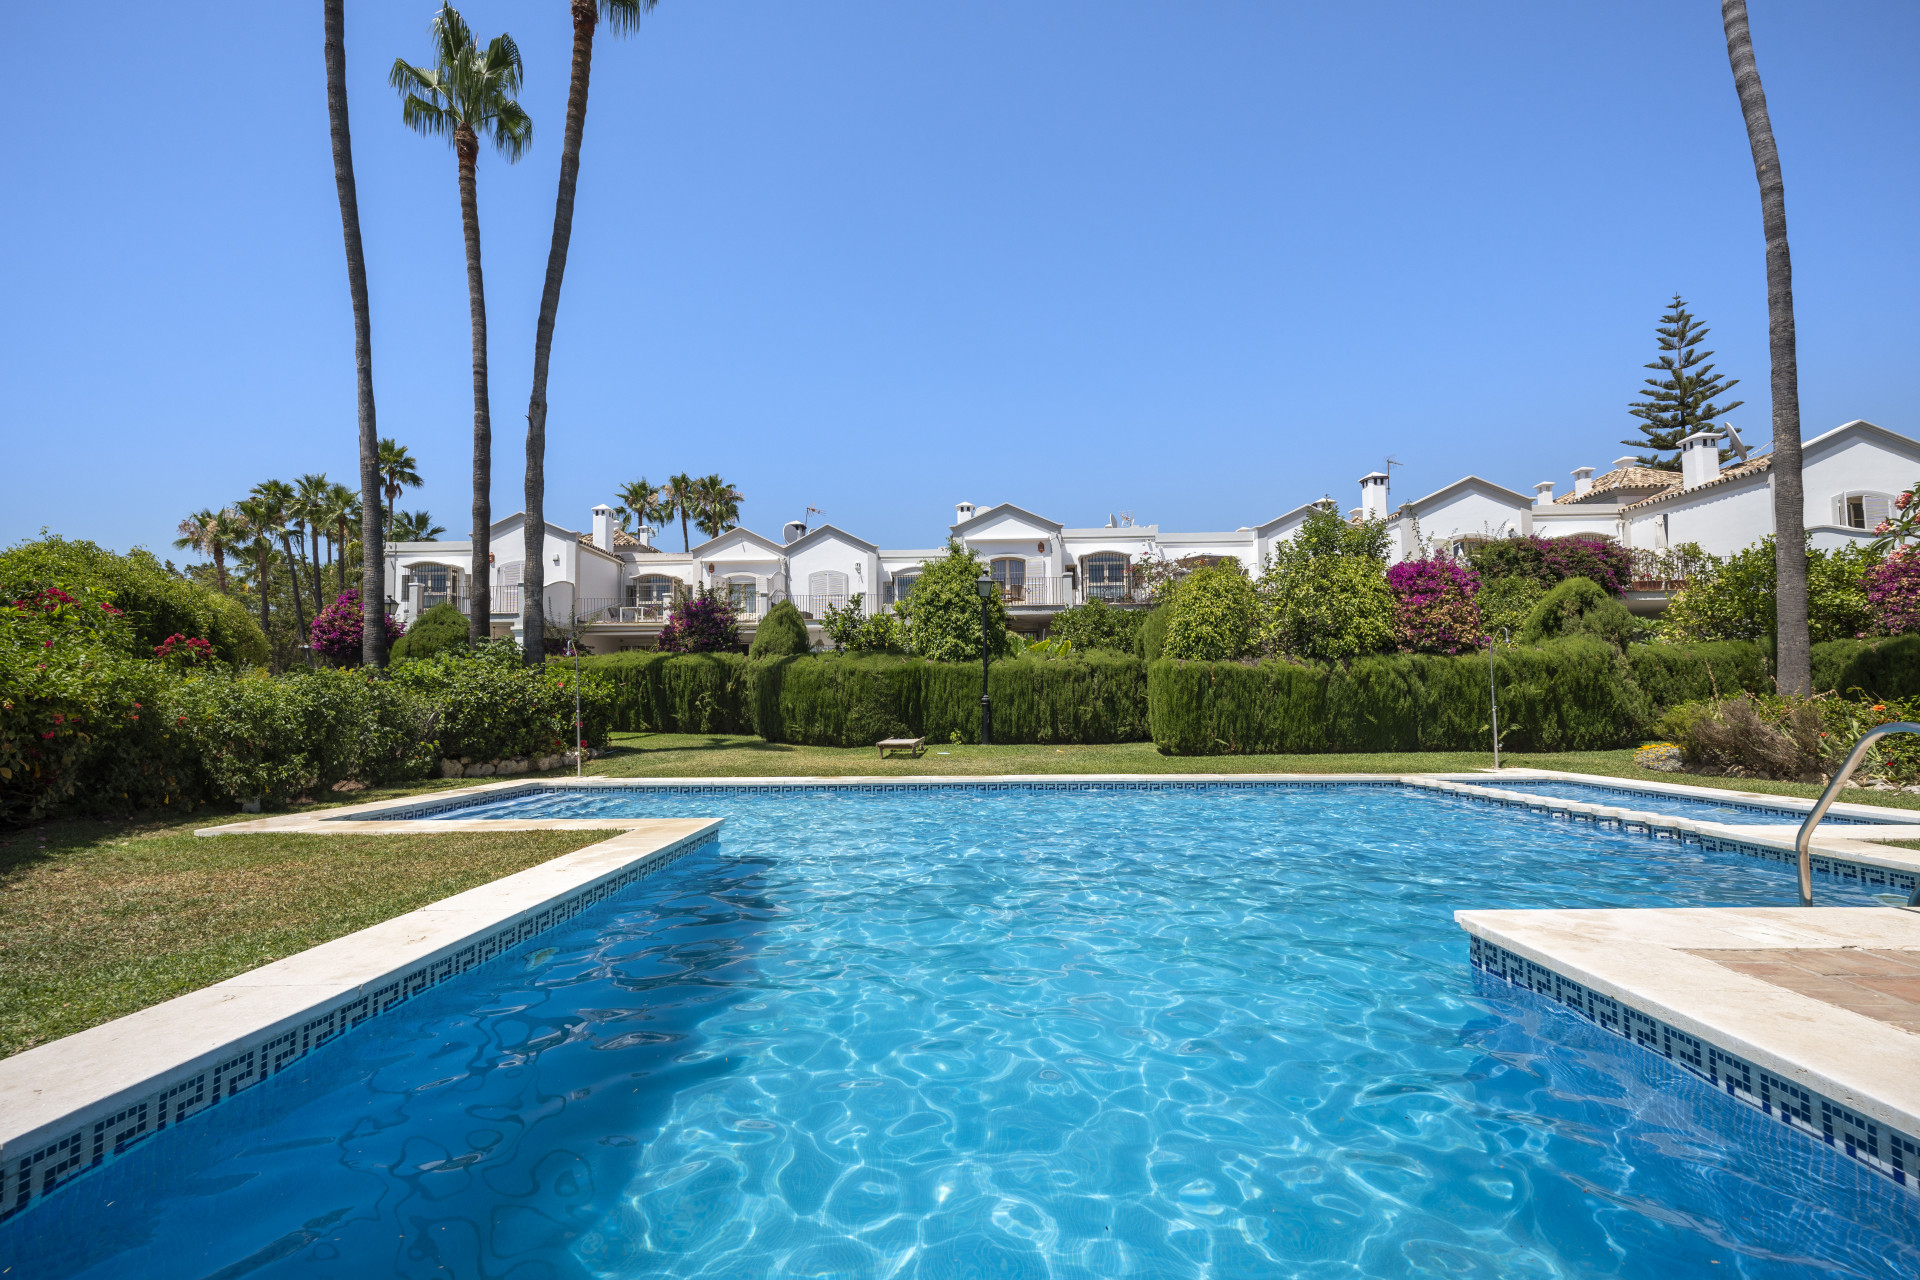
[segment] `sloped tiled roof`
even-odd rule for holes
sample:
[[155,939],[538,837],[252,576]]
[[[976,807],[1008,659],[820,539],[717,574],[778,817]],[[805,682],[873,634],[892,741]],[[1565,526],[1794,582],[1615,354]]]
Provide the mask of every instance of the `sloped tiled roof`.
[[1651,489],[1662,490],[1679,485],[1681,481],[1681,472],[1638,466],[1615,469],[1594,478],[1588,491],[1584,493],[1571,493],[1554,498],[1554,505],[1596,502],[1596,495],[1614,490],[1639,489]]
[[[613,551],[628,550],[639,552],[658,554],[659,549],[645,543],[626,531],[616,528],[612,535]],[[592,533],[581,533],[578,540],[581,544],[591,546],[595,545]]]
[[1729,482],[1763,473],[1770,469],[1772,458],[1771,453],[1752,457],[1746,461],[1724,469],[1715,479],[1689,489],[1682,489],[1677,486],[1628,505],[1622,510],[1634,510],[1655,504],[1676,496],[1688,496]]

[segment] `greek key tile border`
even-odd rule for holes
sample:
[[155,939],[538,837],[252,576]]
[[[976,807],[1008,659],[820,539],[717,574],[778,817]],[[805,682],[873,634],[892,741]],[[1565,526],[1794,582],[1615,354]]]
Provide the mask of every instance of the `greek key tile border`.
[[[1745,813],[1778,816],[1783,823],[1804,821],[1810,811],[1715,797],[1710,800],[1703,796],[1676,796],[1664,792],[1603,782],[1575,781],[1561,778],[1547,779],[1503,779],[1503,789],[1522,794],[1538,794],[1527,789],[1533,787],[1572,786],[1650,802],[1671,799],[1701,801]],[[1904,820],[1920,825],[1920,811],[1912,811],[1909,819],[1869,819],[1847,814],[1828,814],[1822,822],[1845,826],[1872,827],[1882,825],[1901,825]]]
[[1475,969],[1558,1003],[1605,1030],[1673,1062],[1726,1095],[1755,1108],[1799,1134],[1824,1144],[1909,1192],[1920,1194],[1920,1140],[1894,1129],[1539,964],[1470,934],[1470,960]]
[[[1726,852],[1797,867],[1795,851],[1691,830],[1695,823],[1649,812],[1610,817],[1600,806],[1453,783],[1423,781],[1406,785],[1434,790],[1478,803],[1531,812],[1554,820],[1591,822],[1603,828],[1642,833],[1658,838],[1700,845],[1707,851]],[[1920,873],[1879,866],[1814,851],[1809,859],[1813,872],[1870,889],[1910,896],[1920,884]]]
[[1296,790],[1329,790],[1353,787],[1396,788],[1404,785],[1398,777],[1384,776],[1378,780],[1231,780],[985,781],[977,782],[903,781],[815,782],[783,784],[765,782],[655,785],[534,785],[508,793],[489,796],[456,796],[402,808],[387,808],[328,819],[339,822],[454,818],[466,811],[507,804],[537,795],[602,795],[612,792],[707,796],[747,793],[790,794],[800,792],[882,794],[909,792],[1104,792],[1129,791]]
[[0,1164],[0,1221],[158,1133],[176,1126],[280,1072],[318,1048],[427,991],[496,958],[603,901],[664,866],[718,839],[718,831],[709,829],[662,849],[609,877],[452,952],[400,974],[376,988],[317,1009],[297,1027],[235,1044],[229,1056],[192,1076],[159,1085],[152,1094],[106,1116],[81,1122],[70,1132]]

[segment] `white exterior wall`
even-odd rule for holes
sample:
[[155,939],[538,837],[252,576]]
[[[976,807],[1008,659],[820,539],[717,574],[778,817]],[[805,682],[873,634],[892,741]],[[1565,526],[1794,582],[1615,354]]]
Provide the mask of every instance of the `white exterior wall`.
[[815,595],[811,584],[812,574],[819,572],[837,572],[847,576],[847,595],[859,594],[863,595],[863,611],[870,615],[881,610],[882,584],[879,555],[829,531],[824,537],[814,538],[787,555],[787,578],[791,595]]
[[1462,489],[1419,507],[1404,508],[1390,525],[1393,536],[1389,550],[1389,562],[1396,563],[1417,554],[1413,517],[1418,519],[1418,536],[1438,545],[1459,536],[1504,536],[1509,530],[1523,534],[1533,531],[1532,509],[1474,489]]
[[1624,538],[1624,526],[1620,517],[1620,506],[1614,504],[1595,503],[1558,505],[1535,508],[1532,513],[1533,532],[1538,536],[1550,538],[1584,534],[1596,534],[1619,540]]
[[1893,498],[1920,481],[1920,447],[1899,437],[1889,440],[1881,432],[1856,428],[1851,424],[1807,443],[1803,464],[1803,490],[1806,502],[1805,521],[1810,525],[1843,525],[1844,519],[1837,504],[1842,495],[1850,493],[1873,493]]
[[1761,473],[1665,498],[1653,507],[1632,512],[1628,545],[1638,549],[1662,550],[1691,541],[1710,554],[1726,557],[1768,536],[1773,531],[1770,473]]

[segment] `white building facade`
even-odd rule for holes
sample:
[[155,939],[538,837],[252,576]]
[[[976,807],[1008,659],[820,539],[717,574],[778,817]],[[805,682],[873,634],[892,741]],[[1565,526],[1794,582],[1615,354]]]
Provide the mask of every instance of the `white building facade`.
[[[736,607],[745,640],[775,602],[791,600],[809,620],[817,642],[826,610],[859,601],[863,613],[882,613],[907,594],[924,564],[945,554],[944,545],[888,550],[833,525],[786,524],[778,541],[739,527],[679,552],[657,546],[652,530],[622,531],[611,505],[593,507],[589,532],[548,523],[545,533],[545,615],[589,653],[651,647],[674,602],[704,587],[724,593]],[[1719,433],[1700,433],[1684,442],[1681,472],[1647,469],[1624,457],[1602,475],[1590,467],[1574,468],[1572,491],[1556,498],[1553,481],[1536,483],[1532,497],[1472,474],[1396,508],[1386,473],[1364,475],[1351,517],[1385,522],[1391,562],[1431,552],[1462,554],[1478,542],[1510,536],[1599,536],[1651,558],[1688,542],[1723,557],[1751,545],[1773,531],[1771,458],[1760,454],[1722,469]],[[1292,537],[1318,503],[1303,504],[1262,524],[1217,532],[1175,532],[1111,517],[1104,527],[1072,528],[1010,503],[983,508],[962,502],[944,533],[987,562],[1016,630],[1038,638],[1059,610],[1096,599],[1126,606],[1144,603],[1146,566],[1171,561],[1191,568],[1231,557],[1255,573],[1280,543]],[[1856,420],[1804,442],[1805,523],[1822,549],[1871,538],[1896,495],[1920,480],[1920,441]],[[468,542],[393,543],[388,549],[388,580],[402,622],[443,601],[471,608]],[[515,513],[492,526],[492,634],[519,637],[524,518]],[[1641,613],[1664,607],[1666,584],[1645,583],[1628,600]]]

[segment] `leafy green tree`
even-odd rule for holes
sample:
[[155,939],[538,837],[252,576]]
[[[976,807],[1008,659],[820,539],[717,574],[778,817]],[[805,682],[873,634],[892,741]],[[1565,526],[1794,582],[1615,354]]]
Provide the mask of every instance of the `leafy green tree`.
[[673,518],[675,511],[671,498],[671,487],[655,485],[643,478],[621,485],[618,495],[621,505],[616,508],[623,530],[632,531],[632,522],[641,527],[653,528]]
[[749,651],[751,657],[770,657],[806,654],[812,650],[806,622],[797,608],[790,600],[782,600],[773,606],[757,626]]
[[[925,563],[906,600],[896,607],[904,619],[910,651],[935,661],[966,662],[982,659],[982,605],[974,583],[987,572],[985,564],[956,540],[949,540],[945,557]],[[992,655],[1006,655],[1014,650],[1003,603],[996,591],[986,602],[986,641]]]
[[[1661,636],[1674,641],[1759,640],[1776,632],[1776,552],[1770,536],[1722,561],[1710,556],[1685,589],[1676,595],[1658,623]],[[1857,637],[1871,630],[1874,621],[1863,578],[1882,558],[1869,548],[1855,544],[1831,552],[1810,548],[1806,556],[1809,625],[1814,642]]]
[[1388,534],[1382,521],[1351,524],[1325,506],[1310,515],[1295,537],[1279,545],[1257,584],[1264,614],[1258,639],[1263,648],[1296,658],[1341,661],[1392,649],[1396,604],[1385,577]]
[[1098,597],[1084,604],[1063,610],[1055,616],[1049,627],[1050,636],[1068,641],[1073,651],[1082,652],[1099,649],[1128,653],[1135,649],[1135,637],[1146,615],[1141,610],[1116,608]]
[[1255,646],[1260,602],[1253,585],[1237,561],[1229,560],[1191,573],[1174,588],[1169,601],[1168,628],[1162,652],[1164,658],[1203,661],[1231,660],[1249,655]]
[[532,122],[514,96],[522,84],[523,66],[517,46],[509,34],[497,35],[483,51],[457,10],[444,3],[430,25],[436,54],[432,65],[416,66],[397,58],[390,72],[389,83],[402,95],[403,123],[423,135],[447,138],[455,151],[466,260],[470,313],[473,410],[472,524],[470,568],[470,638],[476,642],[488,635],[490,606],[491,440],[486,311],[477,200],[477,159],[481,139],[488,136],[507,163],[516,163],[532,140]]
[[307,626],[298,573],[299,558],[292,548],[294,513],[297,497],[293,488],[284,481],[270,480],[254,485],[251,492],[256,504],[253,519],[265,521],[267,534],[279,537],[284,555],[284,566],[288,576],[298,631],[304,647]]
[[1547,591],[1535,578],[1523,576],[1508,576],[1485,581],[1474,601],[1480,609],[1483,630],[1502,644],[1520,641],[1529,615]]
[[590,81],[594,36],[601,19],[618,35],[636,29],[642,16],[654,8],[653,0],[570,0],[569,11],[573,29],[571,69],[560,159],[554,223],[537,322],[526,437],[523,611],[524,662],[537,666],[545,663],[544,576],[544,464],[550,356],[559,300],[568,257]]
[[[1717,418],[1743,405],[1744,400],[1715,405],[1714,399],[1729,392],[1739,382],[1716,372],[1707,360],[1715,353],[1696,349],[1710,331],[1699,324],[1677,293],[1657,332],[1661,354],[1645,367],[1662,376],[1644,379],[1649,390],[1629,406],[1629,414],[1642,420],[1640,439],[1622,442],[1648,451],[1637,459],[1643,466],[1678,471],[1681,441],[1694,433],[1715,428]],[[1731,455],[1729,450],[1722,449],[1722,460]]]

